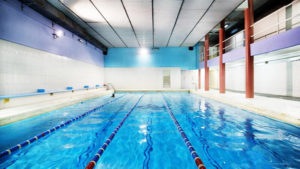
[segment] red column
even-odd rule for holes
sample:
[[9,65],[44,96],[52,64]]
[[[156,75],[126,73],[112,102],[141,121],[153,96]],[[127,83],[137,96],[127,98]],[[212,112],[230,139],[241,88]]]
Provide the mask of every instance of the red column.
[[224,42],[223,44],[224,38],[224,21],[222,21],[220,25],[219,36],[219,93],[225,93],[225,64],[221,61],[223,61],[223,57],[224,49],[223,51],[224,46]]
[[208,68],[207,63],[209,56],[209,38],[208,33],[205,37],[205,59],[204,57],[205,61],[204,59],[205,65],[205,91],[208,91],[209,89],[209,66]]
[[[250,26],[253,25],[254,21],[254,0],[248,0],[249,17]],[[253,29],[253,27],[250,27],[250,35],[252,36],[254,32]],[[250,42],[253,43],[254,41],[254,37],[250,37]]]
[[198,89],[201,89],[201,69],[199,67],[198,74]]
[[246,98],[253,98],[254,96],[254,57],[251,56],[251,53],[250,48],[252,31],[250,27],[252,24],[251,25],[251,20],[250,18],[254,16],[250,16],[250,14],[249,9],[245,9],[244,13],[245,17],[245,65],[246,69],[245,80],[246,94]]

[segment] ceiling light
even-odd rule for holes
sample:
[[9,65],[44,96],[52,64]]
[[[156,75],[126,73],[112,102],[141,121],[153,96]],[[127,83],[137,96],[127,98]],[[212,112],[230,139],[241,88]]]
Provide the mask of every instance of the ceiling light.
[[150,62],[149,49],[147,48],[140,48],[139,51],[139,59],[140,63],[144,64],[148,64]]
[[227,24],[223,27],[227,28],[229,25]]
[[149,54],[149,50],[146,48],[140,48],[139,50],[139,54],[142,56],[148,55]]

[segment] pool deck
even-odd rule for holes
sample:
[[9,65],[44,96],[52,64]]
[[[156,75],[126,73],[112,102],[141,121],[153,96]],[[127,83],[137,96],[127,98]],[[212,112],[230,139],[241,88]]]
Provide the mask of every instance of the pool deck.
[[58,93],[53,95],[40,95],[25,97],[15,98],[11,99],[9,103],[4,103],[4,101],[0,100],[2,104],[0,104],[0,126],[2,126],[18,121],[52,111],[58,109],[85,101],[102,96],[107,95],[111,95],[113,92],[113,90],[99,89],[92,89],[90,90],[85,90],[73,92]]
[[218,90],[211,89],[210,91],[198,90],[191,90],[191,93],[195,94],[221,102],[227,104],[243,109],[249,111],[274,119],[289,123],[300,127],[300,102],[298,101],[282,99],[282,98],[267,97],[263,96],[255,95],[254,98],[247,99],[243,93],[239,93],[226,91],[226,94],[220,94]]

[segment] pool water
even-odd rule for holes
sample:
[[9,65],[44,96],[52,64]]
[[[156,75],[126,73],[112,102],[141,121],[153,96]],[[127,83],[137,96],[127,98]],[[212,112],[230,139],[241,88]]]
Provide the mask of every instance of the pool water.
[[[117,93],[115,98],[123,97],[111,103],[81,119],[42,138],[7,157],[0,159],[0,168],[15,168],[19,169],[26,168],[84,168],[134,105],[138,103],[126,120],[97,163],[95,168],[110,169],[116,168],[133,169],[166,169],[170,168],[174,169],[197,168],[191,155],[164,104],[165,100],[199,156],[207,168],[242,169],[254,168],[259,169],[284,168],[295,169],[300,167],[300,131],[298,127],[264,117],[208,99],[196,95],[185,93]],[[61,109],[42,115],[5,126],[0,127],[0,152],[55,126],[109,101],[115,99],[105,96]]]

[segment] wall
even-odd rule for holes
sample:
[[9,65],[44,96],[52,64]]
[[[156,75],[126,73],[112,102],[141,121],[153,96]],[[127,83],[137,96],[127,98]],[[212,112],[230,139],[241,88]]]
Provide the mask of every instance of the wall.
[[25,46],[2,40],[0,40],[0,95],[11,95],[36,92],[39,87],[50,91],[65,90],[67,86],[71,86],[74,88],[83,88],[84,85],[88,85],[94,88],[96,84],[103,84],[103,68],[98,66],[77,60],[43,51],[31,48]]
[[[52,28],[52,22],[48,19],[42,16],[30,8],[26,6],[21,11],[21,4],[16,0],[9,1],[0,1],[0,39],[1,39],[16,43],[51,53],[67,57],[85,62],[99,66],[103,66],[103,55],[101,50],[96,48],[92,45],[84,41],[81,44],[78,40],[78,37],[67,30],[63,28],[56,24]],[[64,36],[60,38],[54,39],[52,35],[54,31],[53,29],[57,30],[61,30],[64,32]]]
[[300,61],[294,61],[296,62],[292,62],[292,73],[293,71],[292,76],[293,82],[292,82],[293,87],[292,91],[293,89],[293,96],[300,97],[300,75],[299,77],[300,73]]
[[187,89],[194,88],[195,85],[193,81],[197,81],[197,71],[199,59],[199,46],[197,43],[192,51],[187,48],[189,47],[162,47],[158,49],[148,49],[148,53],[144,54],[139,53],[140,48],[110,48],[108,51],[108,55],[104,57],[105,77],[105,83],[112,83],[116,89],[163,89],[163,70],[171,70],[171,89]]
[[111,48],[108,50],[108,54],[105,58],[105,62],[104,66],[107,67],[131,67],[129,68],[136,67],[179,67],[186,70],[193,69],[197,69],[198,65],[199,57],[198,52],[198,47],[193,50],[189,50],[188,47],[163,47],[153,50],[149,48],[149,55],[141,55],[139,52],[139,48]]
[[[254,85],[255,93],[262,93],[267,94],[287,96],[300,97],[300,75],[299,77],[300,69],[300,61],[292,61],[294,62],[286,61],[274,61],[267,64],[261,63],[255,64],[254,69]],[[233,63],[226,64],[226,89],[237,91],[245,91],[245,66],[241,61]],[[218,88],[219,79],[216,75],[219,73],[218,69],[210,70],[210,88]]]
[[245,91],[245,66],[238,63],[233,62],[230,64],[226,64],[225,71],[225,88],[227,89],[239,91]]
[[153,89],[151,90],[158,89],[163,89],[163,71],[166,70],[170,70],[171,82],[171,88],[168,89],[180,89],[181,87],[181,76],[180,69],[178,68],[105,68],[104,71],[105,77],[104,82],[107,83],[112,83],[113,85],[116,89]]
[[181,70],[181,88],[184,89],[197,89],[198,87],[198,70]]
[[279,95],[287,95],[287,62],[270,62],[267,64],[256,64],[254,67],[254,72],[255,76],[254,80],[255,92],[260,93],[272,94]]
[[85,84],[93,87],[97,84],[103,84],[103,72],[104,58],[101,50],[96,48],[87,42],[81,43],[77,40],[79,38],[58,25],[54,25],[54,29],[61,30],[64,32],[64,36],[60,38],[54,39],[52,35],[53,30],[51,21],[45,18],[39,14],[27,7],[22,10],[19,1],[0,1],[0,90],[0,95],[11,95],[35,92],[39,87],[48,90],[64,90],[68,86],[75,88],[82,88]]

